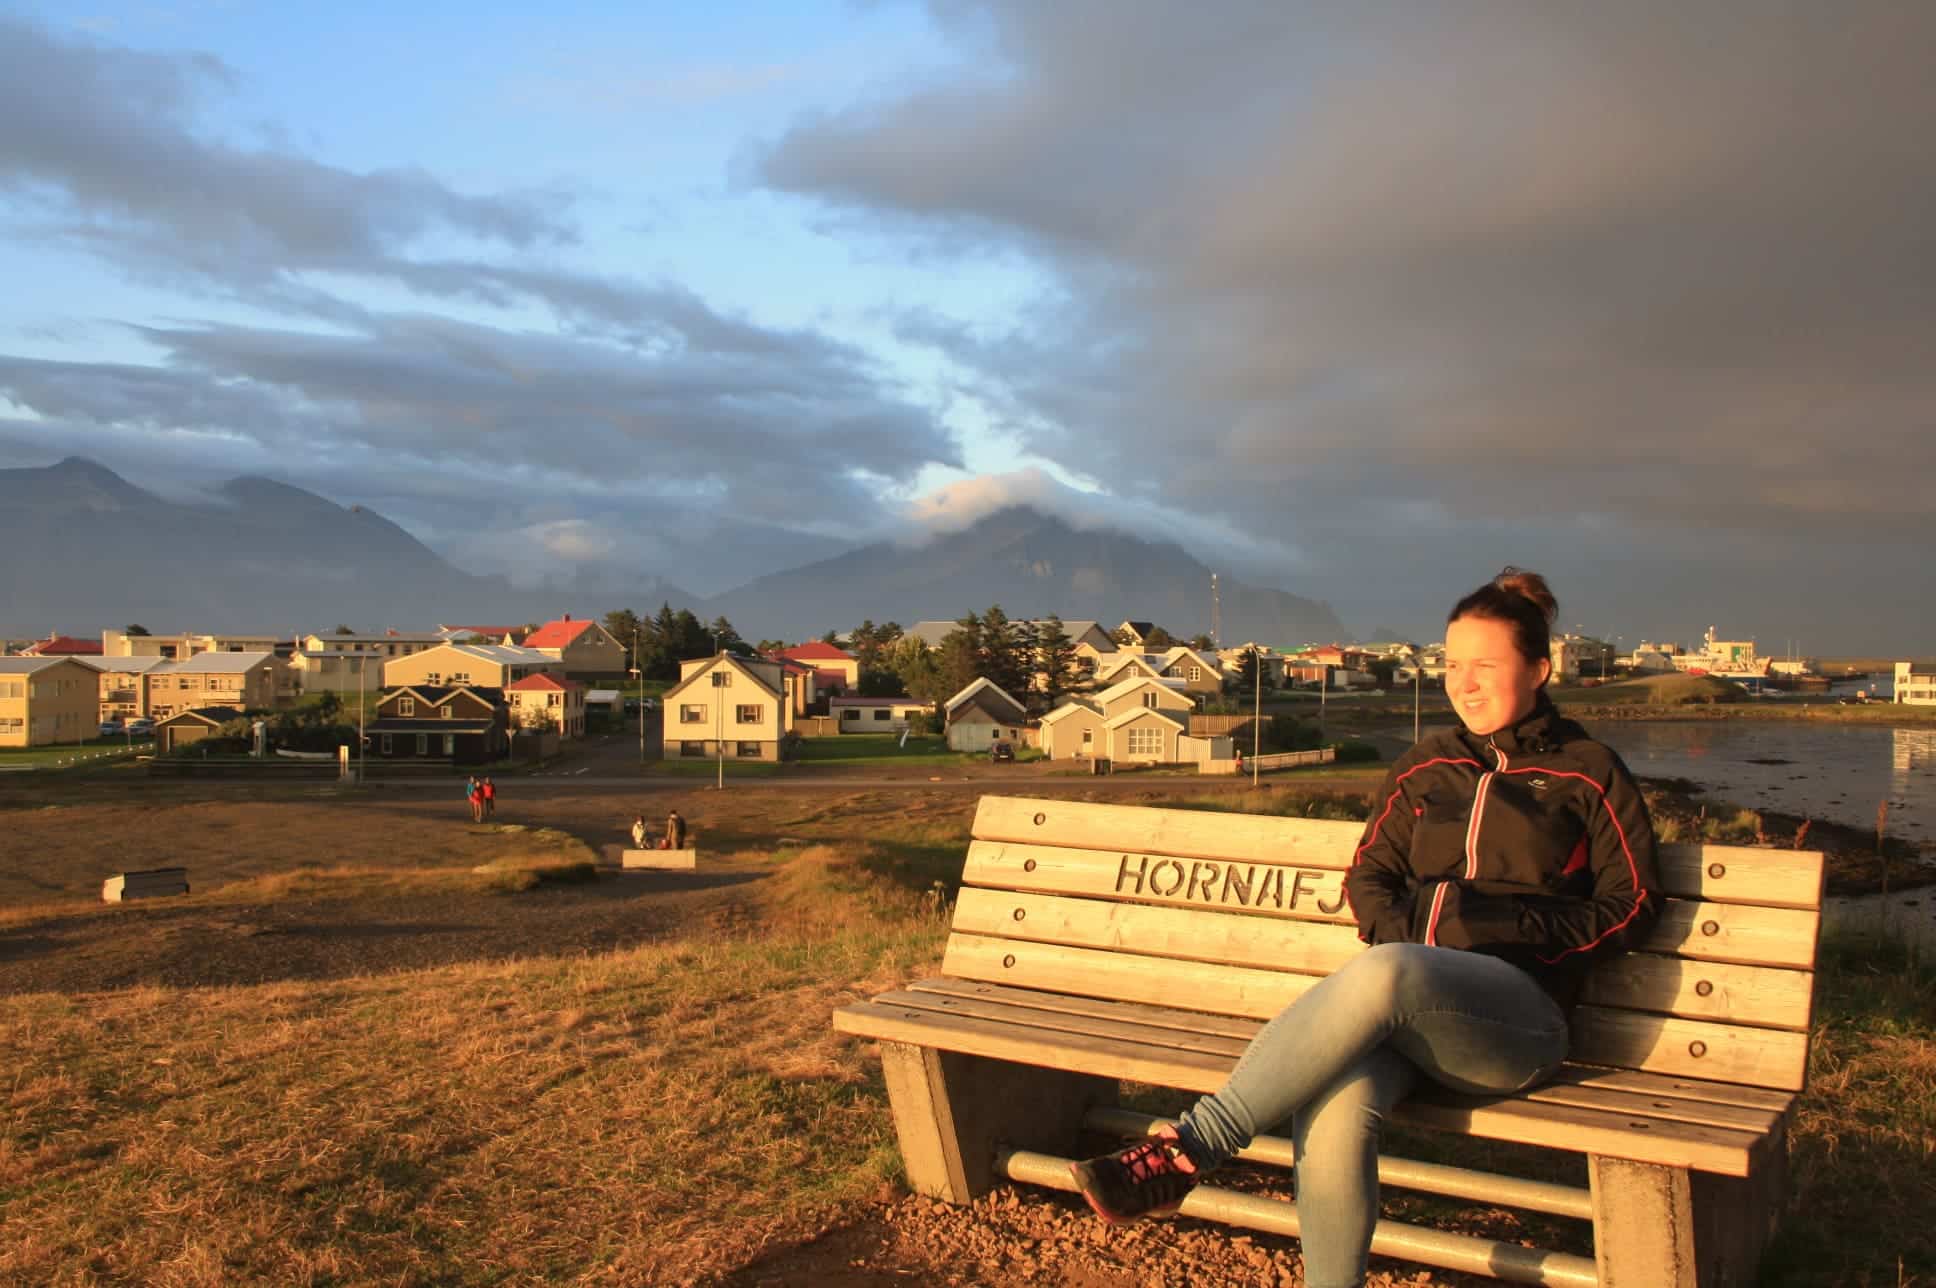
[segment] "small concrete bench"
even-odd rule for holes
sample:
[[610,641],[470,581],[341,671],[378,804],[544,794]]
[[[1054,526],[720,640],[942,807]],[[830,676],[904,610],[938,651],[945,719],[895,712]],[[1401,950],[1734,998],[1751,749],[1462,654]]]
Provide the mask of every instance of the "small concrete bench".
[[[1121,1080],[1205,1093],[1219,1087],[1257,1029],[1313,983],[1362,951],[1341,887],[1363,827],[1358,823],[985,796],[978,809],[941,975],[835,1011],[835,1029],[877,1042],[910,1185],[928,1196],[965,1204],[1003,1177],[1066,1190],[1082,1130],[1136,1134],[1161,1121],[1117,1107]],[[1383,1184],[1591,1221],[1595,1254],[1590,1258],[1381,1220],[1373,1252],[1523,1283],[1631,1288],[1749,1284],[1786,1201],[1786,1126],[1806,1074],[1824,866],[1820,853],[1716,846],[1663,846],[1659,864],[1669,903],[1645,944],[1595,969],[1573,1018],[1571,1060],[1551,1082],[1514,1096],[1466,1097],[1429,1085],[1396,1108],[1394,1122],[1461,1135],[1525,1143],[1585,1155],[1589,1185],[1578,1187],[1398,1158],[1379,1160]],[[1294,1236],[1298,1231],[1295,1204],[1204,1185],[1186,1199],[1181,1213]],[[1242,1157],[1288,1165],[1291,1142],[1263,1136]]]
[[182,895],[190,893],[186,868],[176,867],[126,872],[106,879],[103,884],[102,897],[105,902],[119,902],[143,898]]
[[625,849],[622,853],[621,867],[625,870],[692,870],[697,868],[697,848],[686,848],[674,850],[648,849]]

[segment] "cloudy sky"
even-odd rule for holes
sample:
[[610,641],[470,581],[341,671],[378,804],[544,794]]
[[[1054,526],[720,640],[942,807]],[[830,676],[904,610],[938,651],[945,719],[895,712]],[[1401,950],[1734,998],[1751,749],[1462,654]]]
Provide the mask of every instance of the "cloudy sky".
[[1010,500],[1180,541],[1212,566],[1331,601],[1350,626],[1429,634],[1453,597],[1508,561],[1552,575],[1566,625],[1633,639],[1756,634],[1764,650],[1936,652],[1931,431],[1936,399],[1936,7],[1887,3],[1168,4],[1094,0],[889,3],[271,5],[243,0],[0,4],[0,466],[42,465],[79,452],[173,495],[240,473],[261,473],[381,511],[473,570],[626,584],[656,574],[703,594],[869,537],[958,525]]

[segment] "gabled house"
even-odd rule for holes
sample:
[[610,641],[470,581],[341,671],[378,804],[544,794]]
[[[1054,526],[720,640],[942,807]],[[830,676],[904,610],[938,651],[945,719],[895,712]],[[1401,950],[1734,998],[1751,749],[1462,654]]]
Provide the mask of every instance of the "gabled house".
[[1039,745],[1048,759],[1096,759],[1106,757],[1104,727],[1106,719],[1093,699],[1074,698],[1069,700],[1040,718]]
[[860,664],[858,658],[834,645],[821,641],[811,641],[778,651],[777,658],[811,667],[816,671],[816,685],[819,691],[829,694],[850,691],[858,686]]
[[626,645],[615,638],[598,622],[587,619],[574,619],[568,613],[564,618],[544,623],[521,640],[521,647],[543,653],[556,658],[562,663],[564,675],[583,681],[621,681],[627,673]]
[[947,741],[950,748],[957,751],[984,752],[995,742],[1002,741],[1021,744],[1027,725],[1027,713],[1024,705],[986,678],[977,677],[944,704]]
[[713,656],[681,662],[681,680],[662,695],[664,755],[668,758],[722,756],[729,759],[779,761],[783,738],[794,728],[794,694],[800,679],[788,675],[783,662],[747,658],[723,652]]
[[1187,739],[1187,716],[1154,708],[1127,708],[1103,723],[1103,735],[1108,757],[1112,761],[1130,763],[1177,763],[1189,758],[1181,754],[1180,744]]
[[1234,682],[1242,677],[1247,654],[1255,649],[1262,671],[1262,685],[1268,689],[1283,688],[1286,682],[1285,656],[1273,648],[1252,642],[1218,650],[1216,655],[1224,676]]
[[96,641],[54,633],[45,639],[36,641],[22,649],[19,655],[33,657],[89,656],[100,656],[103,652],[103,645]]
[[169,664],[158,656],[99,656],[78,659],[98,673],[99,720],[104,721],[112,719],[126,720],[150,715],[150,698],[149,677],[152,672]]
[[1148,621],[1138,621],[1125,619],[1111,634],[1121,647],[1141,649],[1155,628],[1154,622]]
[[575,680],[546,674],[536,674],[515,682],[503,690],[513,724],[519,728],[552,729],[564,740],[583,738],[585,732],[586,686]]
[[293,693],[285,660],[271,652],[235,652],[208,650],[182,660],[166,661],[147,671],[147,713],[159,720],[185,711],[217,707],[257,710],[273,708]]
[[244,712],[230,706],[205,706],[180,710],[156,723],[155,734],[157,751],[166,752],[196,743],[217,735],[222,726],[244,717]]
[[370,741],[365,754],[377,759],[449,761],[454,764],[484,764],[500,759],[508,752],[509,712],[500,690],[486,686],[405,685],[384,693],[377,703],[376,717],[365,729]]
[[0,747],[21,747],[82,741],[96,736],[98,724],[99,674],[78,657],[0,657]]
[[122,631],[104,630],[102,634],[103,656],[157,656],[171,660],[184,660],[205,652],[269,652],[285,658],[294,650],[295,642],[290,636],[266,634],[247,635],[182,633],[173,635],[130,635]]
[[1160,676],[1181,682],[1184,690],[1200,702],[1221,693],[1223,681],[1221,669],[1215,658],[1187,646],[1179,645],[1169,648],[1159,655],[1147,655],[1160,667]]
[[1091,700],[1106,720],[1129,710],[1145,709],[1165,711],[1177,715],[1187,727],[1189,714],[1196,708],[1193,699],[1173,680],[1143,676],[1132,676],[1093,695]]
[[532,674],[563,674],[565,665],[555,656],[541,651],[506,645],[443,644],[411,655],[386,661],[382,668],[382,684],[387,690],[415,684],[463,686],[502,689]]

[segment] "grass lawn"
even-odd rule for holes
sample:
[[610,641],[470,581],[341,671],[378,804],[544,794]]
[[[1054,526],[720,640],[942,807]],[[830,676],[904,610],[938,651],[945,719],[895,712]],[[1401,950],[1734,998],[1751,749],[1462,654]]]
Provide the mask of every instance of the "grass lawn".
[[899,734],[844,734],[804,739],[798,763],[818,766],[844,764],[953,765],[969,760],[987,759],[951,750],[942,736],[909,736],[905,747],[899,746]]
[[134,741],[131,747],[126,736],[91,739],[81,744],[67,743],[20,748],[0,748],[0,769],[68,767],[79,764],[97,763],[138,753],[153,752],[154,746],[152,739]]

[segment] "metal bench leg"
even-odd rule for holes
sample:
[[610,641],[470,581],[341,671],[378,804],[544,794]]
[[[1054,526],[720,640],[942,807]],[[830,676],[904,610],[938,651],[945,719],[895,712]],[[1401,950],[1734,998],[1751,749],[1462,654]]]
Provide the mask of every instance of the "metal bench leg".
[[1753,1283],[1756,1269],[1786,1200],[1786,1134],[1778,1131],[1769,1141],[1749,1178],[1735,1178],[1595,1156],[1589,1156],[1596,1261],[1601,1288],[1740,1288]]
[[1093,1105],[1114,1102],[1118,1088],[1112,1080],[1026,1066],[884,1040],[881,1045],[884,1076],[910,1187],[921,1194],[961,1205],[986,1192],[997,1178],[992,1165],[998,1145],[1074,1154],[1084,1114]]

